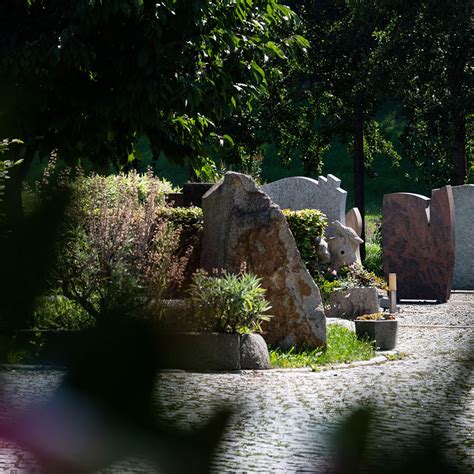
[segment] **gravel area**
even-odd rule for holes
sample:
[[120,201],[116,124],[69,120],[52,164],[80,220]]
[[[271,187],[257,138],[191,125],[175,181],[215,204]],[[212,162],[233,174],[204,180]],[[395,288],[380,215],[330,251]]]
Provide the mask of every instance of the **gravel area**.
[[[212,468],[216,472],[321,472],[331,467],[336,453],[332,439],[334,431],[354,407],[371,405],[375,409],[369,440],[368,463],[382,463],[386,467],[394,467],[394,457],[400,453],[405,461],[419,449],[421,440],[433,433],[437,442],[451,461],[467,472],[474,472],[474,396],[472,372],[474,361],[472,347],[474,336],[474,293],[454,293],[448,303],[439,305],[420,303],[401,304],[398,350],[400,354],[394,360],[368,366],[340,367],[319,372],[296,370],[248,371],[236,373],[206,373],[164,372],[158,378],[155,395],[163,421],[184,428],[195,427],[208,420],[215,409],[224,405],[232,407],[235,412],[214,458]],[[7,404],[11,407],[21,407],[38,398],[47,398],[61,378],[63,372],[54,370],[18,370],[4,370]],[[0,472],[15,473],[34,471],[36,465],[33,459],[17,447],[0,441]],[[103,472],[150,472],[150,467],[137,460],[126,460]],[[10,414],[0,409],[0,419],[8,418]],[[181,456],[187,456],[184,448]]]

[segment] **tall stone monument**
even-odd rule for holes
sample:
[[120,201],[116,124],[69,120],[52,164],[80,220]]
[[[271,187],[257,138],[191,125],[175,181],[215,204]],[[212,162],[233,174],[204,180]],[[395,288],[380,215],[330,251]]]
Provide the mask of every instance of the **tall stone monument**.
[[305,209],[317,209],[323,212],[327,216],[327,220],[329,225],[326,234],[330,237],[333,233],[332,223],[338,221],[343,224],[345,223],[345,210],[346,206],[347,192],[340,187],[341,180],[330,174],[326,177],[320,176],[317,180],[305,177],[291,177],[282,179],[262,186],[261,189],[271,198],[273,202],[279,205],[281,209],[290,209],[294,211]]
[[474,184],[458,186],[452,187],[454,202],[456,248],[454,269],[453,288],[457,290],[474,290],[474,192]]
[[217,184],[206,193],[203,198],[204,227],[202,244],[201,265],[208,270],[223,269],[238,274],[242,263],[246,262],[248,270],[262,278],[262,285],[266,290],[266,297],[273,308],[269,312],[274,316],[264,327],[266,342],[284,347],[299,346],[317,347],[326,345],[326,325],[323,307],[319,290],[306,268],[297,249],[294,238],[289,229],[286,219],[278,206],[263,192],[257,188],[251,177],[239,173],[227,172],[223,181]]
[[433,191],[431,199],[421,195],[406,193],[385,194],[383,202],[382,231],[385,278],[390,273],[397,273],[397,295],[401,299],[436,300],[443,303],[449,299],[452,285],[455,253],[454,215],[453,194],[450,185]]

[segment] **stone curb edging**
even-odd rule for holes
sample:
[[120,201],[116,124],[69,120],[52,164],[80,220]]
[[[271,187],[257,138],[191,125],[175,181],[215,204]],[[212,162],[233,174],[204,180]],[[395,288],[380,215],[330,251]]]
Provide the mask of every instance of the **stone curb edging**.
[[430,325],[424,324],[426,325],[416,324],[399,324],[399,328],[412,328],[433,329],[474,329],[474,326],[470,326],[450,325]]
[[[196,372],[201,373],[243,373],[264,372],[268,373],[281,372],[291,373],[304,372],[320,372],[334,370],[347,369],[365,366],[379,365],[386,362],[390,362],[388,355],[398,355],[400,352],[396,350],[392,351],[383,351],[378,355],[368,360],[358,361],[317,367],[316,370],[309,367],[285,368],[259,369],[221,370],[208,370],[208,371],[188,369],[160,369],[159,372],[166,373],[184,373],[188,372],[192,373]],[[33,371],[48,370],[66,370],[66,366],[42,365],[1,364],[0,369],[15,370],[29,370]]]

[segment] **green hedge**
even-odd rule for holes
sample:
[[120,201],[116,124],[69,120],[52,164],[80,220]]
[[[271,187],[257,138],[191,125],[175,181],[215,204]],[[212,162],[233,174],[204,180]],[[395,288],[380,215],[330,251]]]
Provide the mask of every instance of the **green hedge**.
[[315,276],[318,271],[318,259],[317,255],[318,249],[318,238],[322,237],[327,226],[327,219],[324,213],[318,210],[312,209],[308,209],[296,211],[285,209],[283,211],[296,242],[297,246],[302,258],[311,274]]
[[196,243],[196,238],[200,239],[203,228],[203,213],[201,208],[197,207],[178,207],[174,208],[170,207],[162,207],[159,212],[160,217],[173,224],[173,226],[181,228],[181,232],[180,241],[183,245]]

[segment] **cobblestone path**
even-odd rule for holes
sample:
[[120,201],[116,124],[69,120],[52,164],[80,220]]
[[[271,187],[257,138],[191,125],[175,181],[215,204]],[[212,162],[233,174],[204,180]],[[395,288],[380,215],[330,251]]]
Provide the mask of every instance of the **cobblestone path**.
[[[447,304],[438,305],[418,304],[402,305],[397,349],[402,353],[403,358],[376,365],[332,369],[316,372],[297,370],[205,374],[178,372],[161,373],[157,386],[156,398],[163,408],[165,420],[183,427],[194,426],[206,421],[215,408],[223,405],[232,406],[236,412],[214,459],[214,469],[218,472],[322,472],[330,465],[333,451],[330,441],[331,435],[343,416],[356,406],[369,404],[377,408],[370,440],[372,462],[383,456],[386,463],[390,463],[389,456],[399,448],[406,459],[419,445],[419,440],[434,429],[437,440],[457,464],[468,472],[474,472],[474,392],[473,387],[474,293],[455,293]],[[7,383],[7,398],[19,407],[39,396],[47,397],[58,383],[63,373],[54,370],[40,371],[17,370],[4,372]],[[20,473],[34,471],[34,461],[19,448],[0,442],[0,472]],[[106,472],[149,472],[145,464],[129,459]]]

